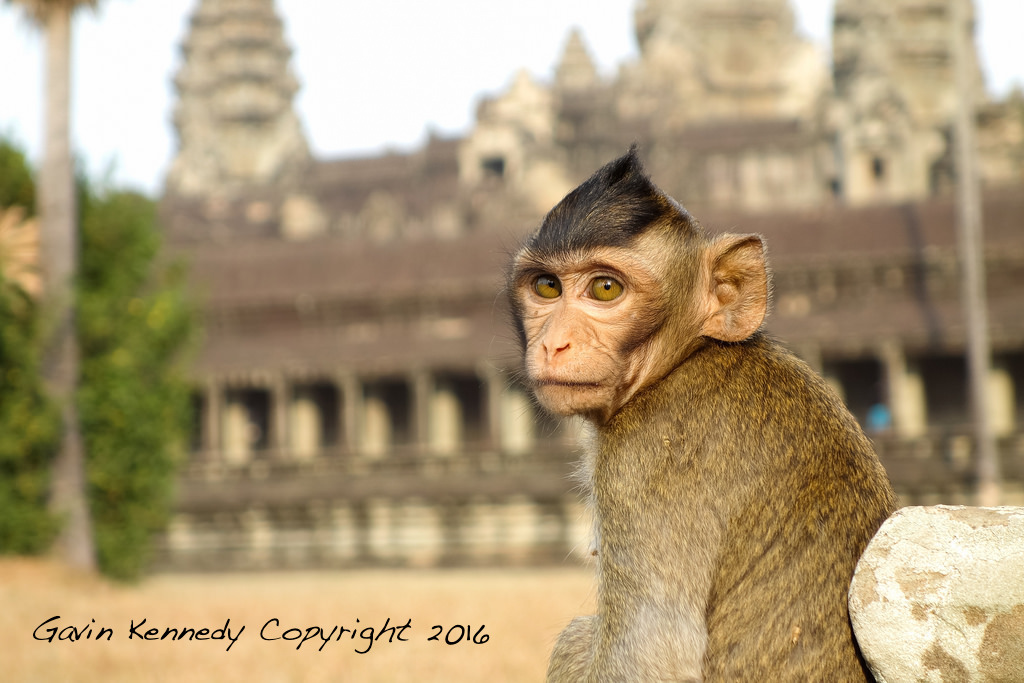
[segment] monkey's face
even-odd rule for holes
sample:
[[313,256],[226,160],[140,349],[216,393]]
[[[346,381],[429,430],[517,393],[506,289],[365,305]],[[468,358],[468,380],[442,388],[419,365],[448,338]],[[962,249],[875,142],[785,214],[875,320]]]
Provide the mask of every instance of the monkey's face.
[[602,425],[640,390],[665,376],[707,337],[735,343],[755,333],[765,316],[768,287],[763,242],[758,236],[722,235],[710,241],[685,209],[654,186],[644,174],[634,146],[627,155],[604,166],[555,206],[513,260],[509,276],[511,301],[522,344],[527,377],[541,405],[559,415],[582,415]]
[[542,406],[558,415],[582,415],[602,425],[640,390],[665,376],[709,337],[728,342],[745,340],[760,327],[766,311],[768,290],[763,243],[757,235],[723,235],[711,241],[687,245],[680,251],[673,241],[648,232],[625,247],[599,247],[555,254],[538,253],[526,247],[514,258],[511,276],[513,310],[520,328],[527,379]]
[[575,254],[543,259],[525,249],[516,257],[513,267],[514,306],[521,322],[526,376],[541,405],[559,415],[581,414],[603,423],[658,371],[651,359],[659,357],[654,342],[664,319],[663,296],[659,273],[644,256],[644,249],[607,247]]

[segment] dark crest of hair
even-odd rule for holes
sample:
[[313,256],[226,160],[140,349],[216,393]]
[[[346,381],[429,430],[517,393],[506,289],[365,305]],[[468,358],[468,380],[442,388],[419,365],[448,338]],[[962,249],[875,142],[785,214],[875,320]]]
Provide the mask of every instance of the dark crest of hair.
[[528,241],[527,248],[539,252],[565,252],[604,246],[626,246],[655,223],[677,218],[690,228],[691,220],[686,211],[653,184],[644,169],[635,143],[626,154],[608,163],[565,197],[546,216],[539,229]]

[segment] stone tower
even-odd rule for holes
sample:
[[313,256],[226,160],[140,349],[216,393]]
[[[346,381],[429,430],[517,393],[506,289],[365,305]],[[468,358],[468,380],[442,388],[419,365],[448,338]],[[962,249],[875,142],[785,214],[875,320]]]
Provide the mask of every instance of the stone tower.
[[191,28],[182,48],[184,63],[175,80],[179,100],[173,117],[180,145],[165,182],[169,195],[197,198],[227,196],[239,190],[279,184],[303,169],[311,159],[303,132],[292,104],[298,85],[288,66],[291,51],[284,41],[282,22],[276,14],[273,0],[201,0],[191,19]]
[[581,34],[578,28],[574,28],[570,34],[555,73],[555,86],[560,89],[573,91],[591,89],[600,82],[597,69],[588,51]]
[[833,115],[843,195],[850,204],[917,199],[936,193],[951,177],[951,133],[957,99],[954,72],[954,31],[951,2],[963,2],[968,25],[959,29],[968,33],[968,58],[976,89],[973,99],[981,104],[986,98],[973,35],[974,10],[972,0],[837,0],[833,31],[835,87],[837,102]]
[[[635,11],[635,28],[642,59],[632,74],[626,74],[631,86],[622,105],[627,110],[629,100],[636,103],[638,117],[653,114],[660,120],[669,122],[670,127],[711,120],[801,117],[809,115],[828,83],[825,61],[812,44],[797,35],[790,0],[642,0]],[[655,101],[662,104],[661,111],[647,112],[642,109]]]

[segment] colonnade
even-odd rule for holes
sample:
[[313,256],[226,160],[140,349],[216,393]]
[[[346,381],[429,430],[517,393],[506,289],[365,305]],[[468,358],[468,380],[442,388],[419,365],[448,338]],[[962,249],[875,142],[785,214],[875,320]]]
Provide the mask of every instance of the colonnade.
[[[509,383],[506,375],[489,366],[468,370],[416,369],[399,374],[373,375],[347,371],[329,375],[257,374],[209,379],[196,396],[196,432],[193,442],[198,458],[237,466],[257,459],[310,460],[323,455],[344,454],[372,459],[405,453],[452,457],[467,451],[489,451],[513,454],[530,452],[539,436],[572,440],[572,433],[538,410],[524,387]],[[965,362],[961,356],[910,353],[897,342],[880,342],[870,353],[847,357],[824,357],[814,347],[797,348],[797,352],[837,390],[866,429],[911,440],[935,430],[952,431],[969,421]],[[1024,379],[1024,354],[994,354],[988,384],[992,423],[998,437],[1015,433],[1020,417],[1017,396]]]
[[[418,369],[388,375],[343,371],[332,375],[272,373],[210,379],[197,396],[196,462],[217,463],[212,469],[200,468],[185,477],[184,486],[217,486],[223,508],[184,504],[161,540],[160,565],[168,568],[293,567],[381,565],[430,566],[454,564],[563,562],[568,555],[586,556],[590,520],[566,472],[550,467],[573,457],[574,427],[545,419],[526,391],[492,367],[466,369]],[[956,471],[969,457],[965,366],[962,356],[915,353],[896,343],[880,343],[868,353],[824,357],[809,347],[797,351],[835,387],[869,432],[889,436],[875,441],[882,457],[895,457],[897,483],[923,459],[937,457]],[[1013,433],[1018,421],[1017,386],[1024,382],[1024,354],[996,354],[989,380],[994,427],[1001,436]],[[294,476],[336,477],[329,484],[285,501],[270,494],[288,486],[278,479],[259,489],[257,462],[312,462],[312,469],[296,469]],[[936,500],[948,502],[971,496],[961,483],[930,482],[900,493],[919,503],[936,484]],[[453,465],[489,452],[509,457],[499,462],[523,464],[520,469],[462,470]],[[422,483],[395,493],[391,462],[398,462],[405,477]],[[332,469],[330,461],[380,464],[386,466],[375,476],[376,466]],[[433,465],[440,460],[454,464],[439,470],[404,468],[406,462]],[[353,474],[368,473],[352,490]],[[1006,491],[1020,498],[1024,488]],[[436,472],[458,473],[438,478]]]
[[530,450],[537,436],[539,416],[526,389],[509,383],[506,377],[494,368],[484,367],[469,371],[417,369],[400,374],[363,375],[353,372],[314,376],[256,373],[241,377],[210,378],[196,394],[194,448],[199,458],[238,466],[262,458],[304,461],[324,455],[345,454],[368,458],[382,458],[394,453],[415,452],[447,457],[471,449],[516,454]]
[[[954,431],[966,425],[970,418],[965,358],[961,355],[910,352],[896,341],[882,341],[869,353],[844,358],[824,357],[814,348],[798,348],[797,352],[835,388],[868,431],[885,431],[898,438],[915,439],[934,431]],[[1009,436],[1016,431],[1019,419],[1018,394],[1024,383],[1024,354],[997,354],[993,355],[988,381],[990,416],[996,436]]]

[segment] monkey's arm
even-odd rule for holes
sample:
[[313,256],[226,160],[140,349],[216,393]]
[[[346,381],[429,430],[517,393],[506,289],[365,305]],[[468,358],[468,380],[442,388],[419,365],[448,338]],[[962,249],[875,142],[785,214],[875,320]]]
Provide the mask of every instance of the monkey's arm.
[[547,683],[578,683],[588,680],[589,665],[593,659],[598,616],[594,616],[576,617],[560,634],[551,656],[546,679]]
[[[698,462],[704,457],[695,444],[681,437],[679,421],[670,413],[658,415],[647,412],[648,419],[629,424],[627,430],[609,429],[602,440],[594,468],[594,497],[599,533],[600,590],[593,681],[701,681],[707,642],[706,612],[724,536],[722,497],[710,496]],[[636,407],[641,408],[649,401],[671,406],[676,402],[654,395],[639,398]],[[621,417],[629,419],[633,409],[629,406]]]

